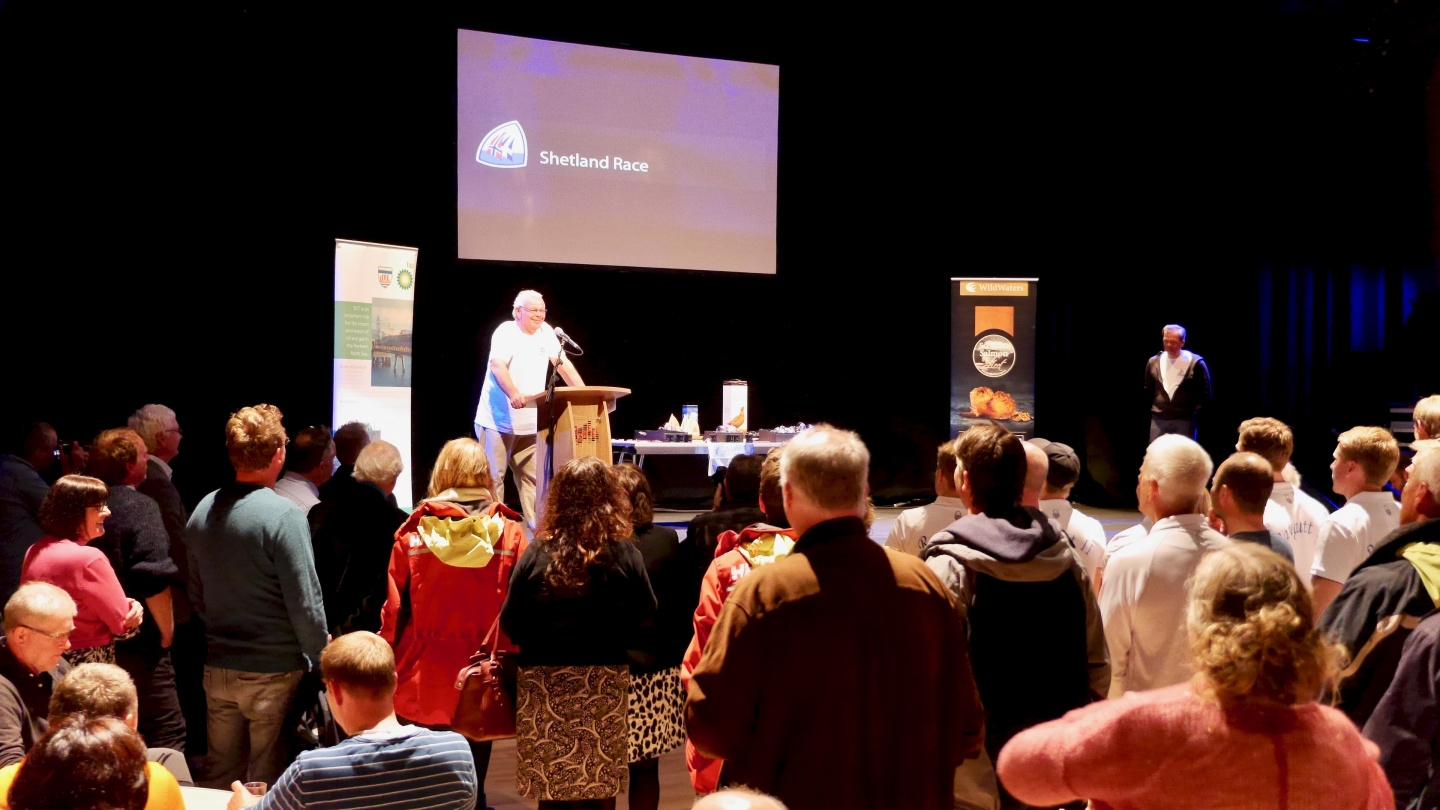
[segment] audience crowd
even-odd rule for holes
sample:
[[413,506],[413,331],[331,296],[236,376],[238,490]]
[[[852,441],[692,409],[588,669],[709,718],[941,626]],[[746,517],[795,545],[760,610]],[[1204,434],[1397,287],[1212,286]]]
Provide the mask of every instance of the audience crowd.
[[1215,460],[1187,435],[1161,434],[1149,444],[1135,482],[1142,522],[1113,534],[1069,501],[1083,465],[1071,446],[977,425],[937,450],[934,502],[900,513],[883,544],[871,539],[870,452],[856,433],[819,424],[764,456],[735,456],[717,486],[714,506],[679,532],[656,522],[651,485],[639,467],[578,458],[556,468],[536,533],[503,503],[484,446],[469,437],[447,442],[429,471],[427,495],[409,512],[395,505],[402,454],[358,423],[287,430],[276,406],[241,407],[222,427],[233,475],[188,510],[171,478],[183,435],[173,409],[151,403],[85,447],[63,445],[49,424],[29,424],[0,458],[0,808],[182,808],[188,784],[229,790],[229,808],[484,807],[492,744],[456,733],[457,675],[483,646],[513,659],[518,792],[547,808],[613,808],[621,793],[636,810],[660,806],[659,757],[681,747],[699,808],[808,810],[1069,807],[1434,807],[1440,795],[1440,394],[1416,404],[1414,442],[1404,446],[1386,429],[1361,425],[1337,434],[1330,469],[1335,508],[1299,482],[1293,429],[1270,416],[1241,422],[1233,455]]

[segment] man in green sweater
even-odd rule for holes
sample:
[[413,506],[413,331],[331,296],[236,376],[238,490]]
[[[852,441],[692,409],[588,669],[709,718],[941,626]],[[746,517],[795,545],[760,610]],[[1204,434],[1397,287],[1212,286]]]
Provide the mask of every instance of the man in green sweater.
[[206,496],[196,508],[185,530],[192,601],[205,626],[208,645],[204,681],[207,703],[209,767],[203,784],[223,788],[235,780],[274,783],[283,768],[276,749],[285,716],[304,672],[316,666],[327,639],[323,604],[305,515],[296,504],[272,491],[284,465],[286,438],[278,408],[265,404],[243,408],[231,416],[226,426],[227,453],[236,471],[235,481]]

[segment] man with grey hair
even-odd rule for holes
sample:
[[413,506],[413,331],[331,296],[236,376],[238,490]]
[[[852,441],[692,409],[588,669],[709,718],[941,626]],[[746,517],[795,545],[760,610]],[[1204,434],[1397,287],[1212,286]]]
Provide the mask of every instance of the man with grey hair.
[[1209,455],[1190,438],[1165,434],[1150,444],[1138,475],[1137,495],[1141,513],[1155,521],[1146,538],[1115,552],[1106,563],[1100,604],[1112,671],[1110,697],[1186,682],[1191,677],[1190,652],[1184,626],[1187,592],[1186,583],[1207,553],[1231,545],[1231,541],[1209,527],[1206,516],[1197,510],[1214,465]]
[[730,789],[709,794],[697,800],[690,810],[787,810],[784,804],[775,798],[744,789]]
[[312,543],[325,606],[327,626],[339,634],[353,629],[377,631],[380,626],[380,612],[387,594],[387,572],[395,532],[408,517],[388,500],[403,469],[403,461],[398,449],[387,441],[376,441],[365,446],[356,457],[353,474],[354,485],[342,489],[334,500],[321,501],[308,512]]
[[504,502],[504,473],[509,467],[519,489],[522,508],[527,525],[535,527],[535,504],[537,411],[533,396],[545,392],[547,371],[552,363],[568,386],[583,386],[585,381],[563,353],[554,329],[545,322],[547,311],[543,297],[535,290],[523,290],[515,297],[511,319],[497,327],[492,335],[488,360],[475,420],[476,437],[484,447],[490,463],[495,501]]
[[1178,324],[1166,324],[1162,330],[1162,352],[1150,358],[1146,366],[1145,389],[1151,403],[1151,417],[1150,438],[1152,442],[1161,435],[1176,434],[1194,439],[1196,435],[1198,411],[1210,403],[1212,396],[1211,378],[1205,360],[1199,355],[1184,349],[1187,333],[1184,327]]
[[49,703],[56,684],[72,667],[61,657],[68,648],[77,609],[75,602],[64,590],[44,582],[33,581],[20,586],[4,606],[4,639],[0,643],[0,767],[19,762],[34,743],[48,728]]
[[[188,577],[184,540],[184,532],[189,516],[179,493],[172,481],[172,470],[170,463],[178,454],[178,448],[183,435],[173,410],[162,404],[146,404],[129,417],[128,426],[139,435],[144,442],[148,453],[145,477],[135,488],[140,493],[148,496],[158,504],[171,547],[171,555],[180,567],[178,582],[185,583]],[[189,602],[176,603],[176,621],[183,624],[190,616]]]
[[[869,452],[856,434],[819,424],[788,443],[780,466],[785,513],[798,536],[792,553],[783,560],[751,571],[728,597],[688,687],[687,719],[690,739],[701,753],[725,760],[721,786],[745,785],[777,797],[794,810],[839,810],[899,807],[933,810],[953,807],[951,780],[957,765],[980,752],[984,716],[969,663],[968,644],[954,601],[942,583],[916,557],[887,549],[870,540],[865,525]],[[817,673],[817,677],[795,681],[801,672]]]

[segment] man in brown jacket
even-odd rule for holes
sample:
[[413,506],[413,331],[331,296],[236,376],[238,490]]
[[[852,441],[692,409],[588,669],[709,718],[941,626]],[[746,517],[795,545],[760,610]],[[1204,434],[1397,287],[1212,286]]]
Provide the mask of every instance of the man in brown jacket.
[[792,810],[938,809],[951,807],[953,769],[982,748],[984,717],[971,671],[967,642],[953,598],[932,572],[914,557],[885,549],[869,538],[862,518],[866,511],[869,452],[856,434],[820,424],[788,443],[781,468],[785,510],[799,536],[792,555],[745,577],[726,602],[690,684],[687,714],[689,737],[704,754],[725,759],[720,785],[743,785],[778,797]]

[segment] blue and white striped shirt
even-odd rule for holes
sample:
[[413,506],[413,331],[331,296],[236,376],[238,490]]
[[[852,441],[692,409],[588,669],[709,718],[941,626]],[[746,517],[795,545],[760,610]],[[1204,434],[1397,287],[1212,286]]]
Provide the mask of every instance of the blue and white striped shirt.
[[345,810],[367,808],[434,810],[472,810],[476,805],[476,771],[468,740],[455,732],[431,730],[407,724],[398,728],[365,732],[332,747],[303,752],[255,807],[265,810]]

